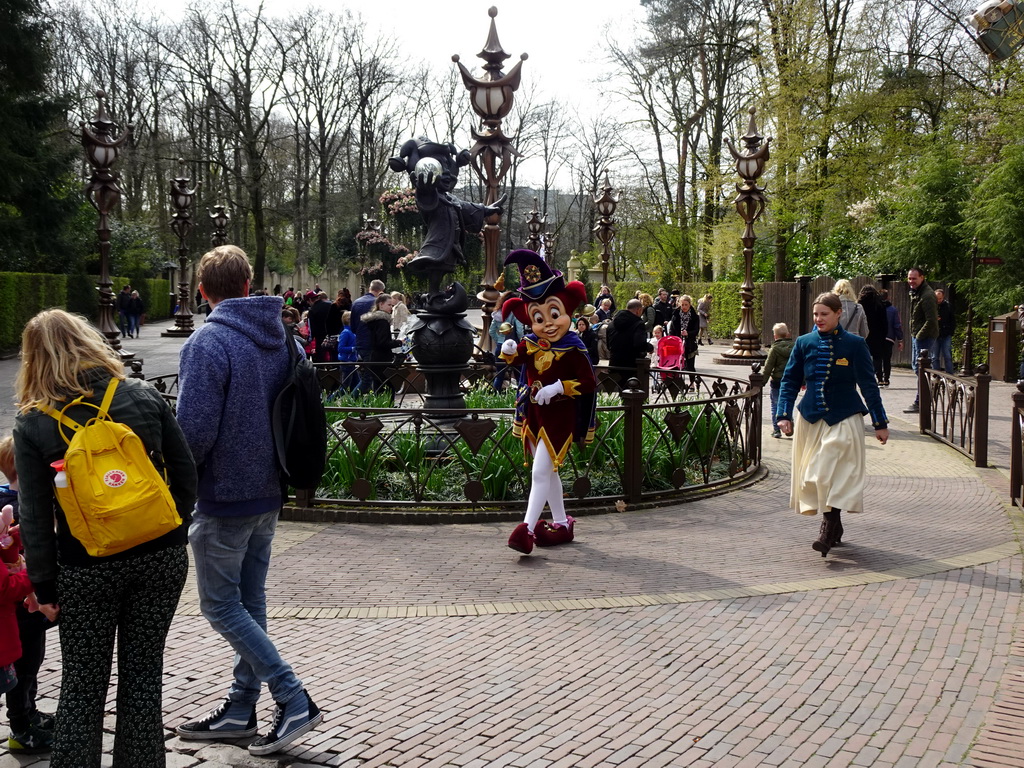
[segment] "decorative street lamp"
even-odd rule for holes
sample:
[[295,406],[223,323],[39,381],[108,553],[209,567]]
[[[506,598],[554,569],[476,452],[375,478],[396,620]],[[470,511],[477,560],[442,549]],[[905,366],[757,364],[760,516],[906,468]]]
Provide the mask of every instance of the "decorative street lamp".
[[363,228],[357,235],[362,265],[360,275],[364,282],[361,285],[361,293],[365,294],[368,290],[367,271],[372,255],[370,247],[371,243],[380,241],[382,237],[382,222],[368,214],[363,214]]
[[[469,91],[472,108],[481,119],[480,131],[473,129],[472,134],[475,142],[470,151],[473,168],[486,186],[485,205],[494,205],[499,200],[499,189],[511,165],[512,157],[520,155],[513,147],[512,138],[502,132],[502,120],[512,108],[514,95],[520,84],[522,62],[529,58],[526,53],[521,54],[520,59],[507,74],[502,72],[503,62],[511,56],[504,51],[499,41],[494,20],[498,11],[493,5],[487,12],[491,19],[488,37],[483,49],[477,56],[484,60],[484,79],[476,79],[461,62],[457,54],[452,56],[452,61],[458,66],[465,86]],[[498,257],[500,238],[500,215],[495,214],[486,218],[483,232],[485,260],[482,290],[478,295],[483,301],[483,338],[487,340],[491,306],[498,300],[500,294],[494,286],[499,274]]]
[[610,258],[610,244],[616,233],[613,217],[619,200],[617,196],[613,195],[614,190],[610,184],[608,169],[604,169],[604,182],[601,195],[595,198],[594,202],[599,218],[593,230],[603,247],[601,255],[602,265],[602,280],[603,284],[608,284],[608,273]]
[[188,249],[186,245],[186,239],[192,228],[191,209],[195,195],[200,185],[190,189],[191,179],[185,175],[185,160],[179,159],[180,168],[179,176],[172,180],[170,190],[171,201],[175,211],[170,226],[179,241],[179,283],[178,308],[175,314],[175,327],[164,332],[163,337],[188,337],[194,332],[193,315],[190,309],[190,285],[188,279]]
[[122,351],[119,339],[121,334],[113,319],[113,299],[109,259],[111,234],[108,217],[119,201],[121,192],[118,182],[119,174],[112,170],[121,147],[132,135],[132,124],[127,125],[125,131],[116,139],[114,135],[117,125],[109,119],[106,109],[106,93],[97,90],[96,96],[99,101],[98,112],[89,122],[81,122],[82,142],[87,158],[93,170],[85,191],[87,198],[99,214],[99,221],[96,229],[98,237],[98,248],[100,256],[100,275],[97,285],[99,293],[99,308],[98,327],[112,348],[126,358],[133,355]]
[[525,248],[539,253],[541,248],[541,231],[546,221],[546,216],[541,217],[538,208],[538,198],[534,197],[534,208],[526,215],[526,222],[529,234],[525,246]]
[[208,214],[212,224],[211,245],[217,247],[228,244],[227,233],[227,228],[230,221],[230,217],[224,205],[215,205],[212,211],[208,209]]
[[747,133],[742,138],[745,145],[740,153],[728,138],[726,143],[736,162],[736,169],[743,182],[736,185],[738,193],[734,201],[737,210],[746,225],[742,237],[744,261],[744,280],[740,289],[742,303],[740,324],[734,333],[732,350],[723,353],[719,359],[723,362],[740,364],[763,360],[767,355],[761,350],[760,333],[754,318],[752,268],[754,248],[756,237],[753,225],[766,208],[765,188],[757,186],[757,181],[762,174],[769,155],[770,137],[766,140],[758,132],[755,122],[756,109],[751,106]]
[[549,265],[554,263],[555,250],[557,245],[558,237],[550,231],[543,234],[542,239],[545,259]]

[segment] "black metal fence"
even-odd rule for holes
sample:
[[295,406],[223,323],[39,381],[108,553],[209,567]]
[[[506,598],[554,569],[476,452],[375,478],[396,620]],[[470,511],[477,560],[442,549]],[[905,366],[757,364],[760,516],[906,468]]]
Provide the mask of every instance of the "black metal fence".
[[[467,409],[426,409],[423,404],[425,382],[413,365],[382,365],[367,379],[379,392],[357,397],[347,391],[359,377],[358,364],[319,364],[330,430],[327,468],[316,494],[298,493],[289,514],[292,519],[423,522],[520,518],[529,491],[530,467],[520,440],[512,434],[514,379],[503,397],[494,388],[495,366],[472,363],[462,379]],[[618,370],[600,366],[596,433],[591,445],[571,451],[561,469],[567,509],[609,509],[622,502],[632,505],[689,498],[751,481],[761,476],[761,374],[754,372],[747,380],[651,368],[643,359],[636,369]],[[149,379],[170,400],[176,399],[177,375]]]
[[1016,391],[1012,394],[1013,407],[1011,417],[1010,464],[1010,490],[1011,502],[1018,507],[1024,506],[1024,493],[1022,493],[1022,484],[1024,484],[1024,428],[1024,381],[1017,382]]
[[918,358],[919,421],[921,434],[926,434],[954,448],[972,459],[976,467],[986,467],[988,462],[989,395],[991,378],[985,366],[979,366],[978,373],[975,377],[960,376],[929,368],[931,358],[925,350]]

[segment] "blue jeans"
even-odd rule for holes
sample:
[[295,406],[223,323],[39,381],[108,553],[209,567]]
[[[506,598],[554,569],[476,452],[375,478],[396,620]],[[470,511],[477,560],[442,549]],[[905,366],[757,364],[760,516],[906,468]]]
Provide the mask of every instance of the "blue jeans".
[[942,370],[949,374],[953,374],[953,364],[951,352],[951,348],[952,336],[946,336],[937,338],[937,350],[936,355],[937,359],[933,360],[933,366],[937,369]]
[[[912,337],[912,346],[911,353],[912,369],[916,375],[918,369],[917,362],[919,354],[923,350],[927,350],[930,355],[930,365],[936,368],[936,360],[937,338],[920,340],[916,337]],[[916,405],[919,401],[919,391],[915,396],[914,404]]]
[[[373,368],[367,365],[359,365],[357,371],[358,382],[354,391],[359,395],[367,394],[376,391],[377,387],[376,380],[374,375]],[[370,356],[371,350],[367,348],[356,348],[358,360],[368,360]]]
[[911,361],[912,365],[912,370],[917,374],[917,362],[919,354],[923,350],[927,350],[930,355],[930,364],[933,368],[937,368],[937,339],[935,338],[920,340],[916,337],[912,337]]
[[780,394],[781,382],[776,382],[771,379],[770,386],[771,418],[773,431],[778,430],[776,411]]
[[233,702],[255,705],[260,696],[261,682],[267,683],[274,700],[283,704],[302,692],[303,686],[288,663],[283,660],[267,633],[265,585],[279,510],[262,514],[237,517],[219,517],[196,513],[189,531],[189,540],[192,547],[201,611],[216,631],[226,639],[235,651],[234,680],[228,695]]

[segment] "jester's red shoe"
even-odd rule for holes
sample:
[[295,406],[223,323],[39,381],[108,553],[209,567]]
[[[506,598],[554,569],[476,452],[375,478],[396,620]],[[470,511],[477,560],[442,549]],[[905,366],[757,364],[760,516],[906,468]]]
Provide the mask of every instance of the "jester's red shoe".
[[508,539],[508,546],[513,549],[524,554],[531,554],[536,540],[535,534],[529,531],[526,522],[518,524]]
[[544,520],[539,521],[535,529],[536,545],[542,547],[555,546],[573,541],[574,537],[574,526],[575,520],[571,516],[567,516],[567,524],[550,523]]

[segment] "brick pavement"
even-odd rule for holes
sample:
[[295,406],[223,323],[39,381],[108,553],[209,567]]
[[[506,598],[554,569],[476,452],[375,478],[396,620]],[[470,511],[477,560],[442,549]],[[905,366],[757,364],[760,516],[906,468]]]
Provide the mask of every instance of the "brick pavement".
[[[894,419],[891,444],[869,443],[869,486],[866,513],[846,516],[848,545],[822,559],[810,549],[817,521],[787,512],[787,442],[766,438],[767,480],[742,491],[669,508],[583,518],[576,544],[520,558],[503,546],[509,525],[485,524],[433,527],[282,523],[269,587],[273,634],[326,713],[326,723],[275,758],[252,758],[238,745],[187,744],[169,736],[172,766],[582,766],[908,766],[1017,765],[1012,749],[999,749],[1020,735],[1022,647],[1013,645],[1021,621],[1022,556],[1014,516],[987,479],[958,454],[918,435],[898,410],[912,397],[912,378],[902,374],[884,397]],[[165,709],[168,726],[207,711],[225,691],[231,654],[195,610],[194,588],[189,585],[167,645]],[[59,650],[52,640],[41,692],[43,709],[53,709],[58,686]],[[0,754],[0,768],[48,764]]]

